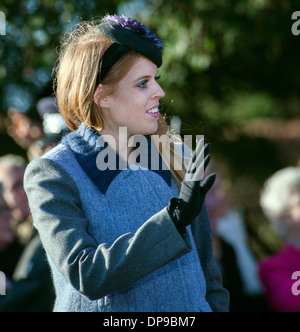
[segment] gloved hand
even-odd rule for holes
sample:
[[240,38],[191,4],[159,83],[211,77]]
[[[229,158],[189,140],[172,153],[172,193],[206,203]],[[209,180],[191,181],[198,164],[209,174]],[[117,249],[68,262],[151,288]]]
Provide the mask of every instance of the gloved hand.
[[214,183],[216,178],[216,174],[210,174],[203,182],[204,173],[209,163],[211,158],[209,154],[209,144],[205,144],[204,139],[199,141],[193,156],[189,163],[185,177],[180,190],[179,198],[172,198],[169,203],[168,210],[178,231],[183,235],[186,231],[186,227],[191,224],[196,217],[200,212],[203,206],[207,192],[210,190]]

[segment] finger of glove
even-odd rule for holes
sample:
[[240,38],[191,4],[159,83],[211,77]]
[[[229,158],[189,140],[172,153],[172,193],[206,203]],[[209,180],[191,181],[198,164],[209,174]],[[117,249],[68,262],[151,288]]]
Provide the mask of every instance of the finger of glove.
[[208,155],[204,158],[204,156],[202,155],[200,156],[199,156],[197,160],[190,166],[195,168],[189,170],[186,174],[185,179],[185,181],[200,181],[203,179],[205,171],[209,164],[212,156]]
[[201,139],[197,144],[192,160],[194,163],[195,161],[197,156],[203,149],[205,145],[205,140],[203,139]]
[[200,186],[200,188],[202,195],[206,196],[206,195],[208,192],[213,186],[215,182],[216,178],[216,174],[211,174],[206,178]]
[[[184,181],[182,183],[181,198],[187,199],[187,196],[191,196],[195,194],[199,190],[201,181],[203,179],[204,173],[202,170],[204,168],[204,171],[205,170],[211,159],[211,157],[209,154],[205,159],[202,164],[203,165],[199,167],[198,172],[198,173],[193,174],[193,176],[190,174],[186,174]],[[207,180],[209,184],[210,182],[210,175],[202,184],[206,188],[206,182]],[[204,167],[203,166],[204,163]]]
[[192,181],[200,181],[203,179],[206,169],[210,163],[211,157],[210,155],[207,155],[204,160],[201,158],[198,160],[200,164],[199,165],[195,165],[195,172],[194,172],[192,177]]
[[[201,185],[200,184],[203,177],[200,180],[196,179],[195,181],[196,175],[195,177],[191,177],[188,175],[185,176],[185,180],[182,183],[181,191],[180,193],[180,197],[186,201],[189,200],[188,198],[192,197],[199,189],[202,194],[206,195],[207,193],[211,188],[214,184],[216,179],[216,175],[215,174],[211,174],[205,179]],[[204,165],[205,163],[204,168],[206,168],[209,163],[211,159],[210,155],[209,155],[205,158]]]
[[210,155],[206,155],[204,162],[204,172],[205,172],[211,160],[211,156]]
[[200,151],[200,149],[195,151],[192,162],[189,165],[188,172],[194,172],[195,168],[195,166],[196,166],[203,162],[202,161],[206,159],[206,158],[209,154],[210,148],[210,144],[208,143],[204,145]]
[[205,144],[204,146],[204,139],[202,139],[202,140],[198,142],[196,149],[188,165],[187,172],[188,173],[193,173],[195,168],[195,165],[199,164],[199,159],[205,159],[205,157],[209,152],[209,144]]
[[187,168],[187,172],[193,168],[193,164],[195,163],[197,158],[201,153],[204,147],[205,147],[204,143],[204,139],[203,139],[199,141],[196,147],[196,149],[193,154],[191,159],[190,160]]

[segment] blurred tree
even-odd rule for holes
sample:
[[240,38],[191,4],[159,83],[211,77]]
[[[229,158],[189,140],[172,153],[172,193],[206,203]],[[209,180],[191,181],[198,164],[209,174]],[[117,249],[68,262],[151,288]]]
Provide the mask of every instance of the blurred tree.
[[121,0],[103,0],[99,1],[93,0],[24,0],[20,1],[8,0],[1,0],[0,7],[0,11],[4,12],[6,16],[6,35],[0,37],[0,111],[5,111],[10,107],[14,107],[25,113],[35,106],[38,96],[43,93],[47,86],[51,85],[51,72],[57,58],[57,54],[56,50],[59,44],[59,39],[62,34],[70,29],[78,22],[82,20],[98,19],[107,13],[115,13]]
[[224,125],[262,116],[286,118],[300,116],[300,67],[298,62],[300,57],[300,38],[293,35],[291,29],[293,24],[292,13],[300,9],[298,0],[165,0],[151,0],[146,2],[149,9],[136,13],[152,25],[166,42],[164,58],[164,66],[161,72],[164,86],[168,92],[169,99],[167,104],[174,100],[172,107],[187,123],[194,123],[195,119],[201,119],[217,125]]
[[131,11],[133,15],[157,30],[159,36],[166,41],[164,60],[164,66],[162,70],[164,87],[168,93],[165,103],[166,111],[172,105],[171,111],[182,116],[184,122],[193,124],[197,118],[213,124],[222,125],[259,116],[280,117],[288,117],[299,116],[300,67],[298,61],[300,54],[300,38],[292,34],[292,13],[299,9],[299,0],[135,0],[131,1],[111,0],[98,1],[94,0],[25,0],[18,2],[11,0],[1,0],[0,8],[7,16],[7,35],[0,37],[0,110],[6,110],[8,106],[17,106],[23,111],[27,111],[34,103],[36,95],[41,92],[50,81],[52,68],[57,57],[56,51],[61,34],[81,20],[96,19],[108,13]]

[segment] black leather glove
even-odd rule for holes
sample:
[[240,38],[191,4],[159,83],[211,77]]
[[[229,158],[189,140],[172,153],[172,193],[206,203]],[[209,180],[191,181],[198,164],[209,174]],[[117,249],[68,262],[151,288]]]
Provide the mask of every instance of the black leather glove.
[[211,158],[209,154],[209,144],[205,144],[204,140],[198,141],[198,143],[194,154],[188,166],[184,180],[182,183],[181,190],[178,198],[172,198],[169,203],[168,210],[178,231],[183,235],[186,231],[186,227],[191,224],[196,217],[200,212],[203,206],[207,192],[210,190],[214,183],[216,178],[216,174],[211,174],[203,181],[205,171],[209,163]]

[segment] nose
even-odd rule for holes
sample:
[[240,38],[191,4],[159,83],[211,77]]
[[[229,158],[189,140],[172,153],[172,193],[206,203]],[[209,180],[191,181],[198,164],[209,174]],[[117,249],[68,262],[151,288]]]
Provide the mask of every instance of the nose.
[[155,84],[154,91],[152,97],[154,100],[158,100],[163,98],[164,96],[165,98],[165,93],[163,89],[161,87],[156,81]]

